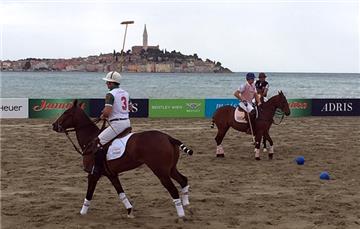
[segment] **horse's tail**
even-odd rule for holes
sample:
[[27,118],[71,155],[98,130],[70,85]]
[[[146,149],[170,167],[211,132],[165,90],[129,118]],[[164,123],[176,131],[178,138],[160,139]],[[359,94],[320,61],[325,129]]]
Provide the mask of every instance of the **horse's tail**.
[[181,142],[181,141],[171,137],[170,135],[169,137],[169,141],[174,145],[175,145],[179,146],[181,150],[185,152],[186,154],[191,155],[193,154],[193,150],[190,149]]

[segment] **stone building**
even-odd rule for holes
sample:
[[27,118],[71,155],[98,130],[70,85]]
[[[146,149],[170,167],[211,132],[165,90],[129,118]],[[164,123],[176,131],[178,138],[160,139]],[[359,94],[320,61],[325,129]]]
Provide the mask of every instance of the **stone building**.
[[140,54],[142,50],[146,51],[150,49],[154,49],[159,50],[159,45],[155,46],[149,46],[148,43],[148,35],[146,27],[146,23],[144,27],[143,38],[143,45],[141,46],[132,46],[132,54],[136,55]]

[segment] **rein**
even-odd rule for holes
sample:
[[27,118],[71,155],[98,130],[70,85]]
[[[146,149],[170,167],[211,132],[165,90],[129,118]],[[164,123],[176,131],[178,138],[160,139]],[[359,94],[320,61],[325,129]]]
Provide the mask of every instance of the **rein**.
[[[275,111],[274,115],[269,119],[259,118],[258,120],[268,121],[274,123],[275,125],[279,125],[282,121],[284,118],[284,113],[281,108],[276,108]],[[271,99],[270,100],[266,102],[268,103]]]
[[[84,150],[80,150],[76,145],[72,139],[70,138],[69,133],[70,132],[75,132],[76,130],[76,128],[72,128],[70,129],[64,130],[64,132],[66,136],[73,146],[76,152],[77,152],[82,156],[86,155],[85,154],[84,151],[86,152],[87,147],[88,149],[89,143],[85,146]],[[100,132],[104,129],[105,129],[106,120],[105,119],[100,130]],[[102,120],[99,118],[96,119],[92,122],[95,124],[96,124]]]
[[275,111],[274,118],[275,116],[276,120],[280,120],[278,122],[274,120],[273,119],[273,123],[276,125],[279,125],[282,121],[284,117],[284,112],[280,109],[276,109]]
[[73,146],[75,150],[76,151],[82,156],[84,156],[84,153],[80,151],[71,138],[70,139],[69,132],[75,131],[75,129],[71,129],[69,130],[65,130],[64,132],[66,136],[69,140]]

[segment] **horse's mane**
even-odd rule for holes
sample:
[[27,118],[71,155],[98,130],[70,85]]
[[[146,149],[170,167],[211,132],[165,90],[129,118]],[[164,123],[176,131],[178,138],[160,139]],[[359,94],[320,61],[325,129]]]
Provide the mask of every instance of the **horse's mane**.
[[[87,114],[82,108],[81,105],[83,104],[81,103],[75,108],[75,110],[76,108],[75,113],[79,115],[79,116],[86,126],[88,126],[95,129],[95,127],[98,131],[99,130],[98,126],[93,122]],[[76,105],[75,103],[74,105]]]
[[276,101],[276,100],[282,96],[284,96],[283,92],[281,91],[279,91],[278,94],[273,96],[266,102],[264,103],[272,103]]
[[272,104],[279,98],[280,94],[278,94],[273,96],[267,101],[263,103],[265,104]]

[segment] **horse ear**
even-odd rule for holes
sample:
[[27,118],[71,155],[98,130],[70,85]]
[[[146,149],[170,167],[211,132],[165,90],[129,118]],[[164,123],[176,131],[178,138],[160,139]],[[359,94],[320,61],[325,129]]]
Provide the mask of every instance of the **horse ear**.
[[76,98],[73,102],[73,106],[76,107],[78,103],[78,100]]

